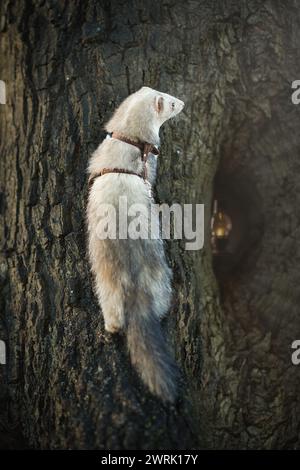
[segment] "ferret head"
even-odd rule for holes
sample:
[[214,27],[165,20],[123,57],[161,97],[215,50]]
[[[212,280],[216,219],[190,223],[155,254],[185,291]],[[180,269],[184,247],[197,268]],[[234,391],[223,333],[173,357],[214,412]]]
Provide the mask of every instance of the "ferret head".
[[184,108],[184,102],[172,96],[152,89],[148,87],[142,87],[142,88],[124,100],[104,128],[109,132],[118,132],[129,138],[136,140],[149,142],[155,144],[159,144],[159,130],[162,124],[169,119],[174,117]]

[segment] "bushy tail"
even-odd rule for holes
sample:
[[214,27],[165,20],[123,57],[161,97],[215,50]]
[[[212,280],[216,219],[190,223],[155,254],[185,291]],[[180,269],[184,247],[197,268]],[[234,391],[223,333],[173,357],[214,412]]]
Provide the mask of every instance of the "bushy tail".
[[144,382],[149,388],[152,393],[158,396],[164,401],[174,402],[176,398],[177,392],[176,382],[179,375],[177,366],[169,354],[161,329],[159,321],[155,315],[150,311],[141,311],[141,305],[137,298],[128,313],[127,334],[127,341],[132,363],[138,372]]

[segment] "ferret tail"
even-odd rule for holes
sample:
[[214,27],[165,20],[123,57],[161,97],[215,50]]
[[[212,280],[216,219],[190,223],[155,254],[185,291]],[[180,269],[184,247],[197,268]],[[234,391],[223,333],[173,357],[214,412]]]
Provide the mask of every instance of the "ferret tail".
[[164,339],[158,318],[150,311],[137,311],[137,307],[139,303],[136,298],[134,304],[128,314],[127,333],[127,337],[128,347],[132,363],[138,372],[143,381],[153,394],[158,396],[165,402],[175,402],[177,395],[177,380],[179,376],[178,368],[170,355]]

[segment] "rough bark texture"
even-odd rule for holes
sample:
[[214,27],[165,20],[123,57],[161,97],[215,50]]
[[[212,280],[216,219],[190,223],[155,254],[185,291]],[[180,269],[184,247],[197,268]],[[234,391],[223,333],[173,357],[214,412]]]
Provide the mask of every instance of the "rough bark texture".
[[[3,447],[24,446],[23,440],[13,441],[18,432],[24,435],[28,446],[36,448],[114,449],[207,448],[300,448],[299,423],[300,404],[298,394],[300,369],[291,364],[291,343],[300,334],[299,301],[299,207],[300,203],[299,162],[299,110],[291,101],[291,81],[300,78],[300,8],[297,1],[220,0],[208,1],[71,1],[3,1],[1,15],[1,78],[7,85],[7,105],[0,105],[1,159],[1,338],[8,342],[8,367],[1,366],[1,409]],[[204,251],[186,252],[181,242],[169,242],[168,253],[175,276],[176,306],[164,325],[183,373],[180,403],[175,407],[164,406],[147,392],[130,366],[123,338],[105,336],[86,257],[85,214],[87,187],[85,170],[89,156],[104,136],[103,125],[120,100],[144,84],[177,96],[187,102],[183,118],[164,127],[157,190],[159,201],[206,204],[206,239]],[[213,191],[225,200],[240,234],[229,263],[218,259],[215,279],[209,240],[210,211]]]

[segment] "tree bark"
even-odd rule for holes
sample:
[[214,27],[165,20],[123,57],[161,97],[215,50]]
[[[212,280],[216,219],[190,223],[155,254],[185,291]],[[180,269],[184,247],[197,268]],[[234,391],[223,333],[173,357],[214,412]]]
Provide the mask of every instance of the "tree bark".
[[[2,2],[0,79],[6,82],[8,104],[0,105],[1,133],[1,315],[0,338],[6,341],[8,352],[7,366],[0,365],[3,446],[25,446],[18,433],[23,434],[29,447],[47,449],[102,449],[299,448],[299,369],[291,364],[291,343],[300,333],[299,300],[299,185],[299,110],[291,101],[291,82],[300,78],[300,9],[296,0],[286,2],[249,0],[217,1],[82,1],[64,2],[15,0]],[[123,338],[107,336],[93,290],[86,253],[85,210],[87,195],[86,164],[91,153],[104,137],[103,125],[121,100],[144,84],[182,98],[187,105],[181,118],[164,126],[156,194],[159,202],[205,203],[205,248],[197,252],[185,251],[183,241],[169,241],[168,253],[174,276],[175,306],[163,325],[182,371],[181,398],[177,406],[166,406],[149,394],[131,368]],[[214,196],[223,199],[240,235],[228,262],[216,259],[214,273],[210,242],[211,203]]]

